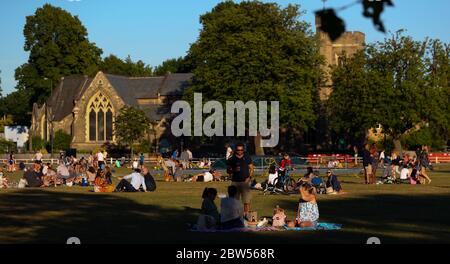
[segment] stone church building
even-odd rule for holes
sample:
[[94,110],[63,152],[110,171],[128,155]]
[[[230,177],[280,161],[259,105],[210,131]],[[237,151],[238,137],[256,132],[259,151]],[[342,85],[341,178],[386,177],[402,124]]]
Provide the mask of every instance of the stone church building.
[[34,105],[32,113],[32,134],[46,140],[50,140],[52,131],[55,132],[61,130],[72,136],[71,147],[81,150],[91,150],[106,143],[117,143],[114,134],[114,117],[124,105],[136,107],[144,111],[151,121],[149,139],[157,144],[166,131],[167,121],[170,116],[170,105],[181,97],[193,74],[168,74],[162,77],[141,77],[137,78],[112,75],[98,72],[93,79],[86,76],[76,77],[64,77],[43,106]]

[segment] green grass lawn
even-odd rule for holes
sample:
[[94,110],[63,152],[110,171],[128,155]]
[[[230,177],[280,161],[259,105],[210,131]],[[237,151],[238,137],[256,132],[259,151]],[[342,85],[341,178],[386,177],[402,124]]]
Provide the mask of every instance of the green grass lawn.
[[[242,233],[195,233],[187,231],[187,224],[196,222],[201,201],[202,190],[207,186],[215,187],[224,194],[229,183],[164,183],[160,174],[156,176],[158,187],[156,193],[126,193],[98,194],[89,192],[90,188],[76,187],[64,187],[40,189],[10,190],[0,190],[0,243],[64,243],[68,237],[78,236],[83,243],[176,243],[181,244],[198,243],[364,243],[370,237],[375,236],[380,238],[383,243],[430,243],[443,242],[450,243],[450,167],[438,167],[430,174],[433,180],[431,185],[418,186],[404,185],[364,185],[362,177],[355,175],[339,176],[348,194],[340,196],[319,195],[318,199],[320,214],[320,221],[343,224],[343,229],[338,231],[272,232]],[[295,217],[298,196],[264,196],[261,192],[253,191],[253,200],[252,209],[258,212],[258,216],[271,216],[274,207],[278,205],[285,209],[289,218]],[[9,179],[18,180],[20,174],[8,175]],[[115,176],[122,175],[129,171],[121,169]]]

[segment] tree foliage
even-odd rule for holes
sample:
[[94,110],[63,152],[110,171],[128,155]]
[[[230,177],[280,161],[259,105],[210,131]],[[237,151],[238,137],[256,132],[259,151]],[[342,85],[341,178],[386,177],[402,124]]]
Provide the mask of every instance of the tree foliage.
[[53,86],[57,84],[63,76],[78,75],[91,75],[96,72],[100,63],[102,51],[88,40],[87,31],[77,16],[73,16],[69,13],[61,8],[55,7],[47,3],[42,7],[37,9],[35,14],[27,17],[23,33],[25,38],[24,50],[29,53],[29,61],[16,69],[15,76],[18,83],[16,88],[22,93],[22,98],[27,98],[30,100],[20,102],[27,105],[27,111],[21,112],[20,115],[26,115],[29,110],[35,102],[43,103],[49,95]]
[[177,58],[169,59],[165,61],[160,65],[155,68],[154,75],[158,76],[162,76],[168,73],[189,73],[193,70],[192,69],[191,65],[190,65],[187,57],[181,57]]
[[125,60],[123,60],[114,55],[110,55],[103,60],[100,66],[100,70],[106,73],[125,76],[134,77],[145,77],[152,76],[152,68],[148,65],[146,65],[143,61],[139,60],[134,62],[129,55]]
[[115,119],[114,126],[114,132],[118,142],[123,142],[131,148],[134,143],[139,140],[142,139],[149,130],[150,126],[150,120],[145,114],[142,110],[132,107],[128,106],[124,106],[117,115]]
[[201,16],[200,21],[203,27],[198,40],[192,44],[188,55],[194,68],[193,86],[188,90],[186,98],[191,99],[193,92],[200,92],[206,100],[216,100],[220,102],[241,100],[246,101],[280,101],[280,125],[294,129],[306,130],[314,121],[312,96],[320,76],[319,66],[321,62],[318,43],[310,29],[310,25],[298,20],[301,14],[298,6],[290,5],[283,9],[275,3],[265,3],[254,1],[235,3],[231,1],[226,1],[219,4],[211,11]]
[[54,147],[53,145],[54,150],[66,150],[70,148],[71,141],[72,139],[71,135],[68,134],[61,130],[59,130],[55,132],[54,139]]
[[12,116],[13,124],[18,125],[26,125],[30,123],[30,115],[28,114],[32,109],[28,104],[31,100],[28,92],[24,90],[17,90],[7,95],[6,97],[0,98],[0,116],[8,115]]
[[444,139],[449,137],[449,130],[450,112],[448,107],[449,103],[449,46],[437,40],[416,41],[399,31],[383,41],[368,46],[364,52],[351,59],[343,59],[342,64],[333,71],[334,90],[328,103],[333,128],[337,131],[351,133],[355,136],[378,124],[382,125],[384,133],[393,138],[397,149],[401,150],[400,140],[404,137],[428,127],[438,136]]

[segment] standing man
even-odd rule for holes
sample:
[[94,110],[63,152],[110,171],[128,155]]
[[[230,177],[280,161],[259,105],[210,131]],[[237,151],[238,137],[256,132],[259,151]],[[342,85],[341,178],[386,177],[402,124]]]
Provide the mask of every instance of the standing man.
[[235,154],[230,157],[227,161],[227,173],[231,176],[232,180],[232,184],[231,185],[237,187],[237,198],[243,201],[244,207],[244,216],[250,211],[251,196],[250,189],[250,184],[253,177],[254,171],[254,166],[252,160],[249,155],[245,154],[244,144],[238,143],[235,150]]
[[189,148],[187,149],[186,150],[186,151],[188,155],[188,168],[191,168],[191,166],[193,158],[193,154],[190,150]]
[[372,158],[369,150],[370,148],[369,144],[365,144],[363,154],[363,165],[364,169],[365,181],[366,184],[370,184],[372,176]]

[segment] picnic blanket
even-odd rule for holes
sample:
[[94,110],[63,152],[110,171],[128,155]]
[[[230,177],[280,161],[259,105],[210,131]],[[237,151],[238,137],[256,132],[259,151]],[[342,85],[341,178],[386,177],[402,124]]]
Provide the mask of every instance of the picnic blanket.
[[314,227],[307,227],[303,228],[299,227],[290,228],[285,226],[285,230],[292,231],[305,231],[324,230],[340,230],[342,227],[343,226],[339,224],[329,223],[319,223]]
[[315,227],[299,228],[301,227],[289,228],[286,226],[281,228],[273,227],[265,227],[247,228],[249,227],[241,228],[237,228],[225,230],[215,229],[202,230],[198,230],[194,228],[189,231],[195,232],[212,233],[218,233],[241,232],[264,232],[279,231],[277,232],[286,231],[304,231],[327,230],[340,230],[343,226],[339,224],[329,223],[318,223]]

